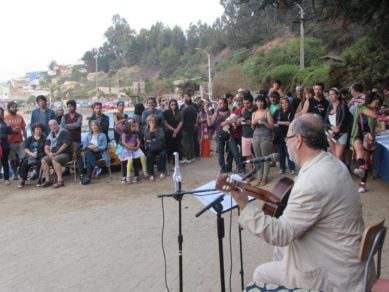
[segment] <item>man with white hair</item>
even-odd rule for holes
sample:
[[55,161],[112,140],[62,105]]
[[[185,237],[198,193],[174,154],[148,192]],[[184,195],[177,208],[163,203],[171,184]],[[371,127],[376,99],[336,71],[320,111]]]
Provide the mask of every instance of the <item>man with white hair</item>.
[[44,151],[46,155],[42,158],[41,163],[43,174],[45,182],[38,186],[45,187],[50,186],[50,166],[53,166],[54,171],[57,177],[57,181],[52,187],[57,188],[64,186],[63,178],[62,173],[62,168],[65,163],[69,161],[72,152],[71,145],[71,138],[69,132],[65,129],[61,128],[56,120],[49,120],[49,126],[51,131],[46,139]]

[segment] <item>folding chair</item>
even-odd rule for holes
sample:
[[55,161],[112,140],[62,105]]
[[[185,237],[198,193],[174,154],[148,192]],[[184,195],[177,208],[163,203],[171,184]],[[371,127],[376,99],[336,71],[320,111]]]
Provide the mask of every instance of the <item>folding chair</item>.
[[386,228],[384,225],[385,220],[381,220],[380,222],[365,229],[362,239],[359,255],[359,259],[361,262],[365,262],[364,281],[364,292],[369,292],[369,281],[372,276],[371,272],[374,265],[373,257],[376,257],[376,277],[374,278],[375,282],[372,287],[371,291],[375,292],[384,291],[389,291],[389,280],[379,279],[381,271],[381,258],[384,241],[386,233]]

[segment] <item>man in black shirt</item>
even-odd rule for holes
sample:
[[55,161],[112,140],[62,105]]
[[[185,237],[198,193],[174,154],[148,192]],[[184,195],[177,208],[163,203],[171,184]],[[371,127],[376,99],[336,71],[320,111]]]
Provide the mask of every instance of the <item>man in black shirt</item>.
[[184,96],[184,105],[181,110],[182,116],[183,125],[182,130],[182,144],[184,152],[184,159],[180,162],[185,163],[189,163],[193,161],[195,153],[194,152],[194,136],[197,129],[197,112],[195,108],[192,104],[191,95],[187,93]]

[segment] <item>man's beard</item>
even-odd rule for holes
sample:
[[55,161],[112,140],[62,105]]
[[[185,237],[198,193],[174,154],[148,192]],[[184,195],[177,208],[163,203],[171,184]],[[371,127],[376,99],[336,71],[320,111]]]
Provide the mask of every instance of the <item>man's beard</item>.
[[10,114],[15,115],[17,112],[17,110],[8,110]]

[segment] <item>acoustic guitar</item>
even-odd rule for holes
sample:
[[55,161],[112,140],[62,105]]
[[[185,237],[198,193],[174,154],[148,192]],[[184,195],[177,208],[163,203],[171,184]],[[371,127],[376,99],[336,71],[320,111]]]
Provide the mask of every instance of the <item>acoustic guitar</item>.
[[240,188],[252,196],[265,202],[262,209],[264,213],[273,217],[277,218],[281,216],[285,208],[286,208],[289,196],[294,183],[292,179],[285,177],[281,178],[273,187],[272,191],[268,191],[264,189],[253,186],[244,181],[239,181],[225,174],[219,176],[216,182],[216,189],[225,192],[230,192],[231,190]]

